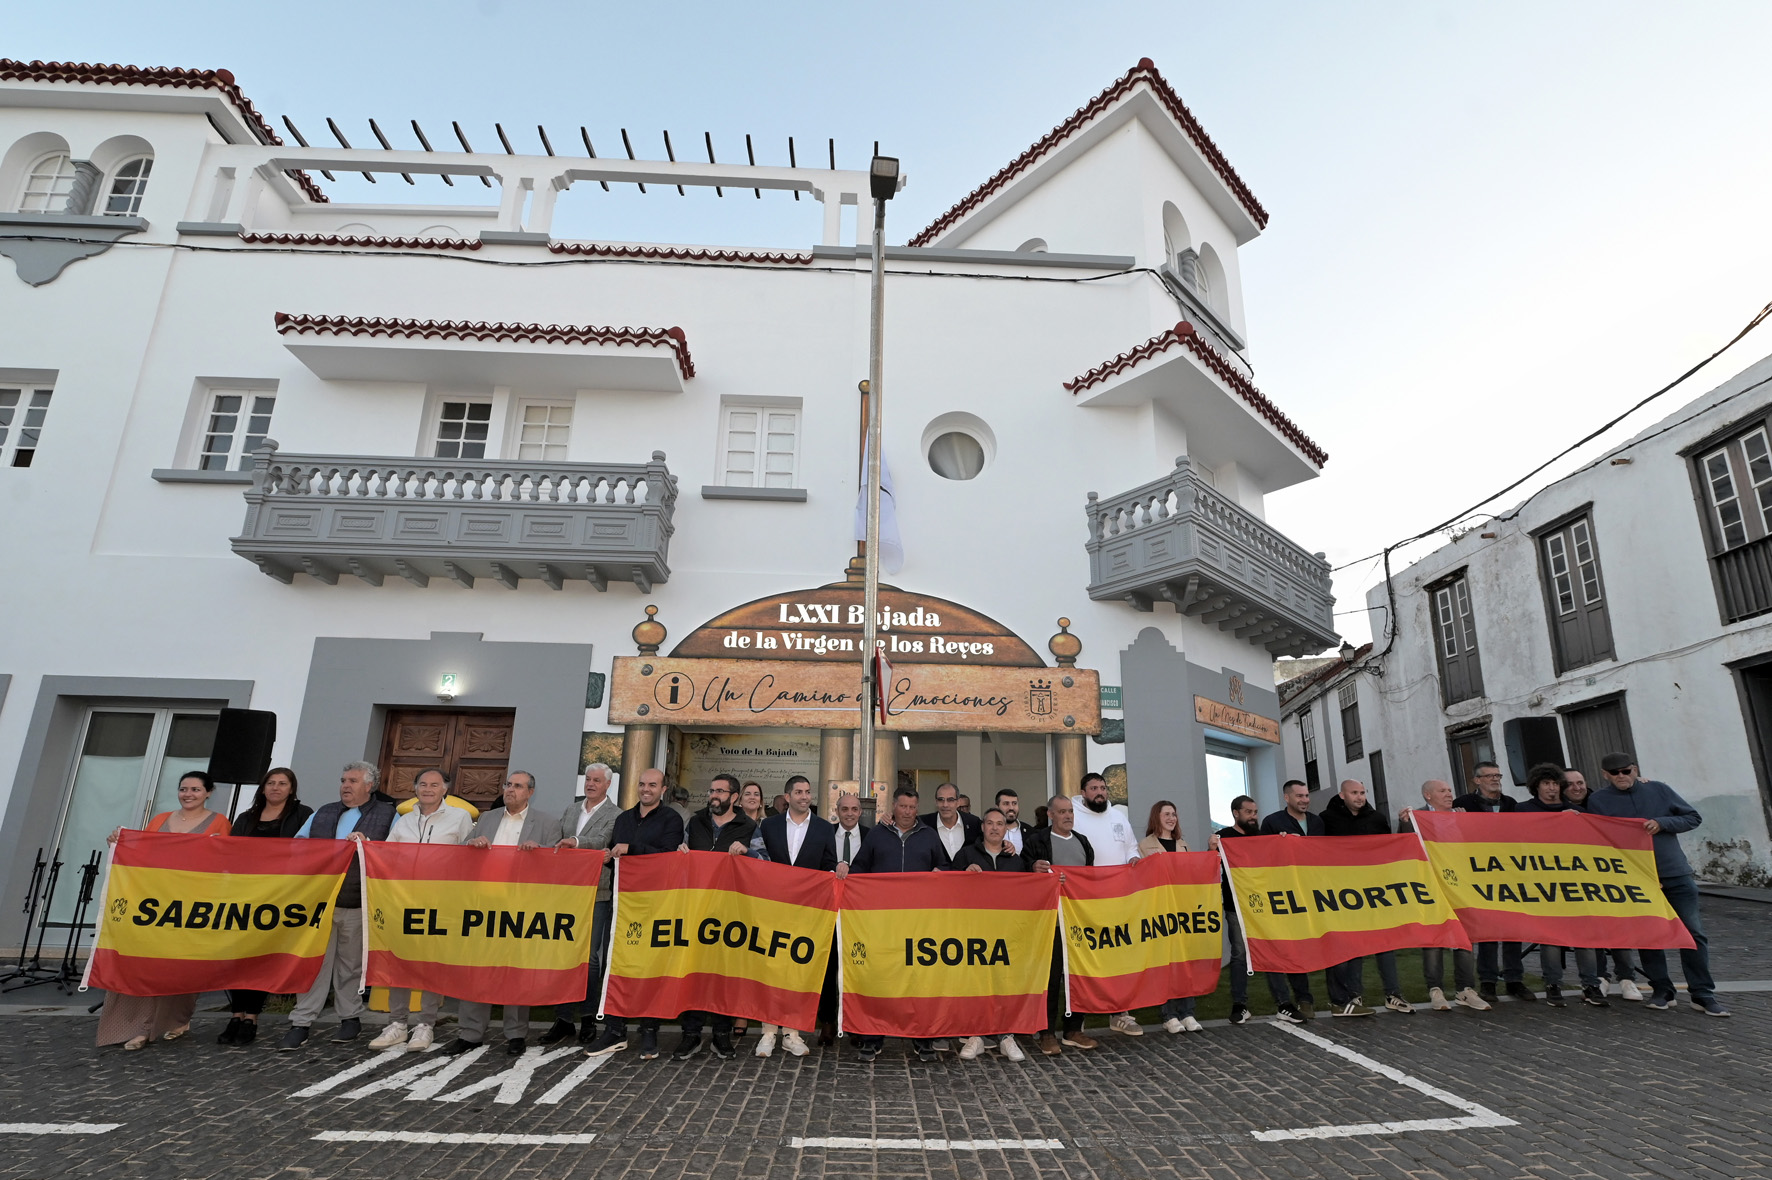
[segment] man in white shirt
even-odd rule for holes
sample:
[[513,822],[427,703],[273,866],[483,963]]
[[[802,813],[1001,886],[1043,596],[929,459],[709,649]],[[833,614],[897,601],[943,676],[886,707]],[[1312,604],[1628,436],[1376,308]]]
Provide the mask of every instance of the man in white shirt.
[[[574,1034],[574,1022],[583,1019],[578,1034],[579,1044],[590,1045],[598,1036],[595,1015],[601,990],[603,972],[607,963],[612,911],[612,867],[606,859],[592,914],[592,943],[585,1002],[556,1005],[554,1025],[538,1039],[542,1045],[552,1045]],[[559,848],[608,849],[620,807],[609,795],[614,771],[600,761],[589,765],[584,772],[584,798],[569,805],[560,819],[556,842]]]
[[[422,771],[413,782],[417,807],[395,821],[388,837],[387,843],[461,844],[470,832],[474,823],[465,810],[445,804],[450,778],[440,767]],[[412,992],[407,988],[390,988],[388,992],[390,1019],[384,1031],[368,1045],[370,1049],[380,1051],[404,1044],[409,1052],[425,1052],[432,1046],[441,998],[438,993],[421,991],[417,1023],[408,1031]]]
[[[1126,806],[1109,804],[1106,779],[1098,773],[1091,772],[1084,775],[1081,784],[1081,795],[1075,802],[1075,831],[1088,838],[1095,852],[1094,865],[1100,867],[1123,865],[1138,861],[1138,839]],[[1125,1035],[1140,1036],[1143,1030],[1128,1012],[1111,1014],[1110,1028]]]
[[[483,849],[493,846],[516,847],[532,850],[557,843],[557,824],[529,806],[536,790],[534,776],[521,770],[509,772],[503,790],[504,807],[482,814],[465,846]],[[464,1052],[482,1043],[490,1024],[492,1004],[462,1000],[458,1007],[458,1036],[444,1050],[451,1055]],[[503,1005],[503,1028],[508,1055],[521,1055],[526,1047],[529,1006]]]
[[937,812],[921,817],[923,823],[934,830],[951,860],[966,846],[979,840],[982,836],[980,819],[960,811],[960,791],[954,783],[943,783],[936,790]]
[[[812,786],[805,776],[795,775],[788,782],[789,809],[784,813],[765,817],[759,828],[766,859],[776,863],[823,872],[835,872],[838,863],[835,825],[811,812]],[[756,1057],[770,1057],[776,1045],[778,1031],[782,1048],[795,1057],[804,1056],[808,1049],[800,1032],[793,1029],[779,1029],[773,1024],[763,1023]]]

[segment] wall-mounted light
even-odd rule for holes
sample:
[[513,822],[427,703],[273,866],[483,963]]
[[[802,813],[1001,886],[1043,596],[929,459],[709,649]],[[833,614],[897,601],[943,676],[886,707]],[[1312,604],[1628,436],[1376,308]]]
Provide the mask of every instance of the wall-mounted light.
[[908,752],[911,747],[908,735],[901,735],[901,740],[904,750]]
[[458,675],[454,673],[444,673],[440,678],[438,686],[437,697],[440,701],[447,703],[452,701],[456,698],[458,687]]

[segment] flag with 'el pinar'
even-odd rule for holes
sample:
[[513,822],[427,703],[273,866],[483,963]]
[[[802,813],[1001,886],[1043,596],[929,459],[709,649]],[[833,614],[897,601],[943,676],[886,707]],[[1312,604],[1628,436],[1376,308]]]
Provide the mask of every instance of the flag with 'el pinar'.
[[358,845],[363,855],[365,971],[367,985],[419,989],[476,1002],[534,1006],[583,1000],[587,986],[593,909],[604,853],[599,850],[365,842]]
[[339,840],[237,839],[230,836],[124,831],[113,847],[96,923],[95,942],[83,984],[141,997],[188,994],[230,988],[282,993],[302,992],[311,986],[322,964],[330,932],[332,905],[349,863],[352,846]]
[[1470,942],[1444,892],[1438,886],[1419,841],[1408,835],[1309,837],[1277,835],[1223,840],[1220,846],[1245,935],[1252,970],[1303,974],[1387,950],[1426,947],[1470,949]]
[[1438,881],[1473,941],[1525,941],[1565,947],[1691,949],[1695,942],[1661,891],[1652,841],[1641,820],[1593,815],[1573,810],[1551,813],[1472,813],[1413,811],[1411,815]]

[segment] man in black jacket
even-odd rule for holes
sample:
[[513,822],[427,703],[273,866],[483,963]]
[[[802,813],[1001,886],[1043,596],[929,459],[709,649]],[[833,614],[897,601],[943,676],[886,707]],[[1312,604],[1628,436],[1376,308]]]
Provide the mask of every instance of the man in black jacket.
[[[1356,779],[1342,781],[1338,794],[1328,802],[1321,815],[1328,836],[1391,835],[1389,817],[1369,804],[1367,787]],[[1356,958],[1326,972],[1334,1007],[1331,1015],[1347,1017],[1372,1015],[1372,1010],[1363,1004],[1363,958]],[[1386,993],[1385,1007],[1401,1014],[1413,1014],[1413,1008],[1401,997],[1395,951],[1384,951],[1376,955],[1382,983]]]
[[979,841],[965,847],[953,863],[953,871],[1031,872],[1031,864],[1006,841],[1007,818],[999,808],[991,807],[981,817],[982,834]]
[[[685,829],[684,848],[688,851],[746,854],[756,823],[733,805],[738,789],[737,777],[723,772],[712,779],[709,786],[709,805],[690,815]],[[681,1039],[672,1056],[674,1060],[687,1061],[702,1051],[701,1031],[704,1023],[711,1025],[712,1052],[722,1060],[735,1056],[732,1041],[734,1016],[691,1009],[680,1014]]]
[[[1524,983],[1523,946],[1518,942],[1486,942],[1475,945],[1480,998],[1491,1004],[1497,1003],[1497,982],[1505,981],[1507,994],[1521,1002],[1533,1002],[1538,998]],[[1481,761],[1473,766],[1472,779],[1476,789],[1454,799],[1453,808],[1460,811],[1509,813],[1517,809],[1517,801],[1504,792],[1501,767],[1493,761]]]
[[[1232,1005],[1229,1020],[1234,1026],[1246,1023],[1251,1017],[1248,1001],[1247,949],[1235,901],[1231,891],[1227,874],[1221,866],[1221,884],[1222,904],[1230,952],[1229,964]],[[1257,835],[1259,828],[1259,809],[1253,798],[1247,795],[1240,795],[1231,801],[1232,825],[1218,830],[1208,841],[1209,849],[1216,852],[1223,839]],[[1276,994],[1276,1004],[1283,1002]]]
[[[835,872],[838,863],[835,825],[815,814],[811,806],[813,789],[806,776],[796,775],[787,780],[786,789],[789,804],[786,813],[767,815],[759,825],[764,856],[771,862],[823,872]],[[800,1031],[764,1023],[755,1055],[764,1059],[772,1055],[779,1037],[782,1048],[793,1057],[805,1056],[808,1050]]]
[[[637,787],[640,803],[617,816],[608,857],[617,861],[624,856],[657,854],[678,851],[684,843],[684,824],[678,813],[663,802],[664,776],[661,770],[650,769],[640,772]],[[599,1056],[627,1048],[625,1018],[606,1013],[604,1032],[587,1050],[587,1056]],[[656,1018],[640,1018],[639,1056],[644,1061],[658,1058],[658,1032],[661,1021]],[[617,890],[621,886],[617,874]]]
[[[1049,800],[1046,808],[1049,826],[1029,833],[1023,855],[1037,871],[1063,874],[1065,867],[1089,867],[1095,864],[1095,852],[1088,838],[1074,830],[1074,803],[1070,797],[1058,795]],[[1043,1055],[1060,1055],[1065,1045],[1084,1051],[1094,1050],[1100,1043],[1083,1031],[1083,1015],[1066,1011],[1063,971],[1063,948],[1059,934],[1055,929],[1052,964],[1047,997],[1048,1024],[1036,1042]]]
[[941,841],[951,860],[965,847],[981,837],[980,819],[959,809],[960,792],[954,783],[942,783],[936,790],[937,811],[920,817],[920,821],[935,832]]
[[1025,842],[1028,835],[1034,830],[1032,826],[1019,820],[1019,811],[1020,803],[1018,793],[1012,789],[1006,788],[998,791],[994,801],[996,808],[1004,813],[1006,820],[1005,841],[1019,853],[1025,851]]
[[[952,863],[936,834],[921,822],[917,813],[918,796],[914,787],[900,785],[894,792],[892,822],[876,824],[869,830],[861,851],[848,866],[838,865],[838,875],[890,872],[925,872],[948,869]],[[874,1061],[884,1042],[884,1036],[856,1035],[854,1039],[859,1059],[866,1064]],[[937,1055],[931,1040],[912,1040],[918,1057],[925,1062],[933,1062]]]
[[[1283,810],[1270,814],[1261,821],[1258,834],[1316,837],[1327,834],[1321,816],[1310,811],[1310,788],[1304,781],[1293,779],[1282,786],[1282,796],[1286,805]],[[1307,1023],[1314,1018],[1315,1010],[1308,973],[1292,974],[1263,972],[1277,1006],[1277,1015],[1282,1022],[1298,1024]]]

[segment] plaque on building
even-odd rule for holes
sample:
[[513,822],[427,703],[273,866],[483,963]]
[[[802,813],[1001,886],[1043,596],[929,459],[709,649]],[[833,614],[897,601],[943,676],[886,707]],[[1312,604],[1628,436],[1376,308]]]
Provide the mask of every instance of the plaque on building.
[[1281,743],[1280,722],[1243,709],[1196,695],[1194,698],[1196,721],[1226,731],[1256,738],[1274,744]]

